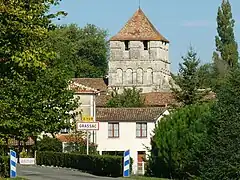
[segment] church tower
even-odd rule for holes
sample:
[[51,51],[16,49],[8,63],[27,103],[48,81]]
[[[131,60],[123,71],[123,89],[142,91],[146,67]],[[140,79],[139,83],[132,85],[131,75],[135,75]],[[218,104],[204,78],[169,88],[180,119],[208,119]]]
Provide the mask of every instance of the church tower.
[[138,89],[142,89],[143,94],[144,93],[156,91],[169,91],[170,69],[170,65],[168,51],[169,45],[169,41],[158,32],[140,8],[139,8],[131,18],[121,30],[114,36],[110,40],[110,48],[109,71],[109,88],[122,90],[124,88],[128,88],[135,87]]

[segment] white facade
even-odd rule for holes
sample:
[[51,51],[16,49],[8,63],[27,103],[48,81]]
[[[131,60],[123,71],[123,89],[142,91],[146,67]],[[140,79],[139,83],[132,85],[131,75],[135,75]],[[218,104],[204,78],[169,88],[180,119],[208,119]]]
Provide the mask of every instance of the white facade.
[[[98,132],[97,130],[97,138],[98,150],[101,155],[104,151],[124,151],[129,149],[130,151],[130,155],[133,159],[133,173],[135,174],[137,173],[138,163],[138,152],[145,152],[147,156],[148,155],[148,151],[146,147],[150,147],[150,140],[153,134],[153,131],[155,127],[156,121],[154,122],[146,122],[142,121],[136,122],[122,122],[111,121],[107,122],[100,122],[100,128]],[[147,125],[147,136],[138,138],[137,135],[137,123],[146,123]],[[109,124],[111,124],[112,123],[119,123],[119,137],[109,137]],[[161,119],[163,115],[167,115],[170,113],[166,110],[158,119],[157,121]]]

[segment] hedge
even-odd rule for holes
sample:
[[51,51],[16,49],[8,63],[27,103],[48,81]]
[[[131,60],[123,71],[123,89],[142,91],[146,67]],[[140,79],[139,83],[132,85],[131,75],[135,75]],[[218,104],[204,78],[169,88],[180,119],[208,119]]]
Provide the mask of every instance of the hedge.
[[5,178],[6,178],[10,176],[9,172],[10,170],[10,160],[9,156],[0,156],[0,177]]
[[113,156],[89,155],[85,155],[73,153],[48,152],[37,152],[37,156],[36,161],[37,165],[41,165],[63,167],[76,169],[89,173],[100,176],[102,176],[119,177],[123,175],[123,157],[119,156]]

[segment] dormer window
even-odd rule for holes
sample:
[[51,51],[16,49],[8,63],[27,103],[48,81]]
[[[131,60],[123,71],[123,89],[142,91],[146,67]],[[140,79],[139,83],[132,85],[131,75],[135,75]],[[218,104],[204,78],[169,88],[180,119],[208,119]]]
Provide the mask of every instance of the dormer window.
[[129,49],[129,41],[127,39],[125,42],[124,40],[125,46],[125,50],[128,51]]
[[148,50],[148,41],[143,41],[144,49],[144,50]]

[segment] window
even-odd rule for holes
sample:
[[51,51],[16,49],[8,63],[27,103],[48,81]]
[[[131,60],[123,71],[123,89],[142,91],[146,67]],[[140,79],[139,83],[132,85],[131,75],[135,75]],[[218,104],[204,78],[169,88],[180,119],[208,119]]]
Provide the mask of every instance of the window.
[[142,138],[147,137],[147,123],[136,123],[136,137],[138,138]]
[[148,50],[148,41],[143,41],[144,49],[144,50]]
[[153,69],[152,68],[148,68],[147,71],[147,80],[148,84],[152,84],[153,82]]
[[133,70],[131,69],[127,69],[126,72],[126,84],[133,84]]
[[128,41],[124,41],[125,45],[125,49],[126,51],[129,50],[129,41],[127,40]]
[[118,138],[119,136],[119,123],[108,123],[108,137],[111,138]]
[[137,70],[137,83],[139,84],[143,84],[143,69],[139,68]]
[[61,129],[60,132],[62,134],[68,134],[70,131],[70,129],[64,128],[65,129]]

